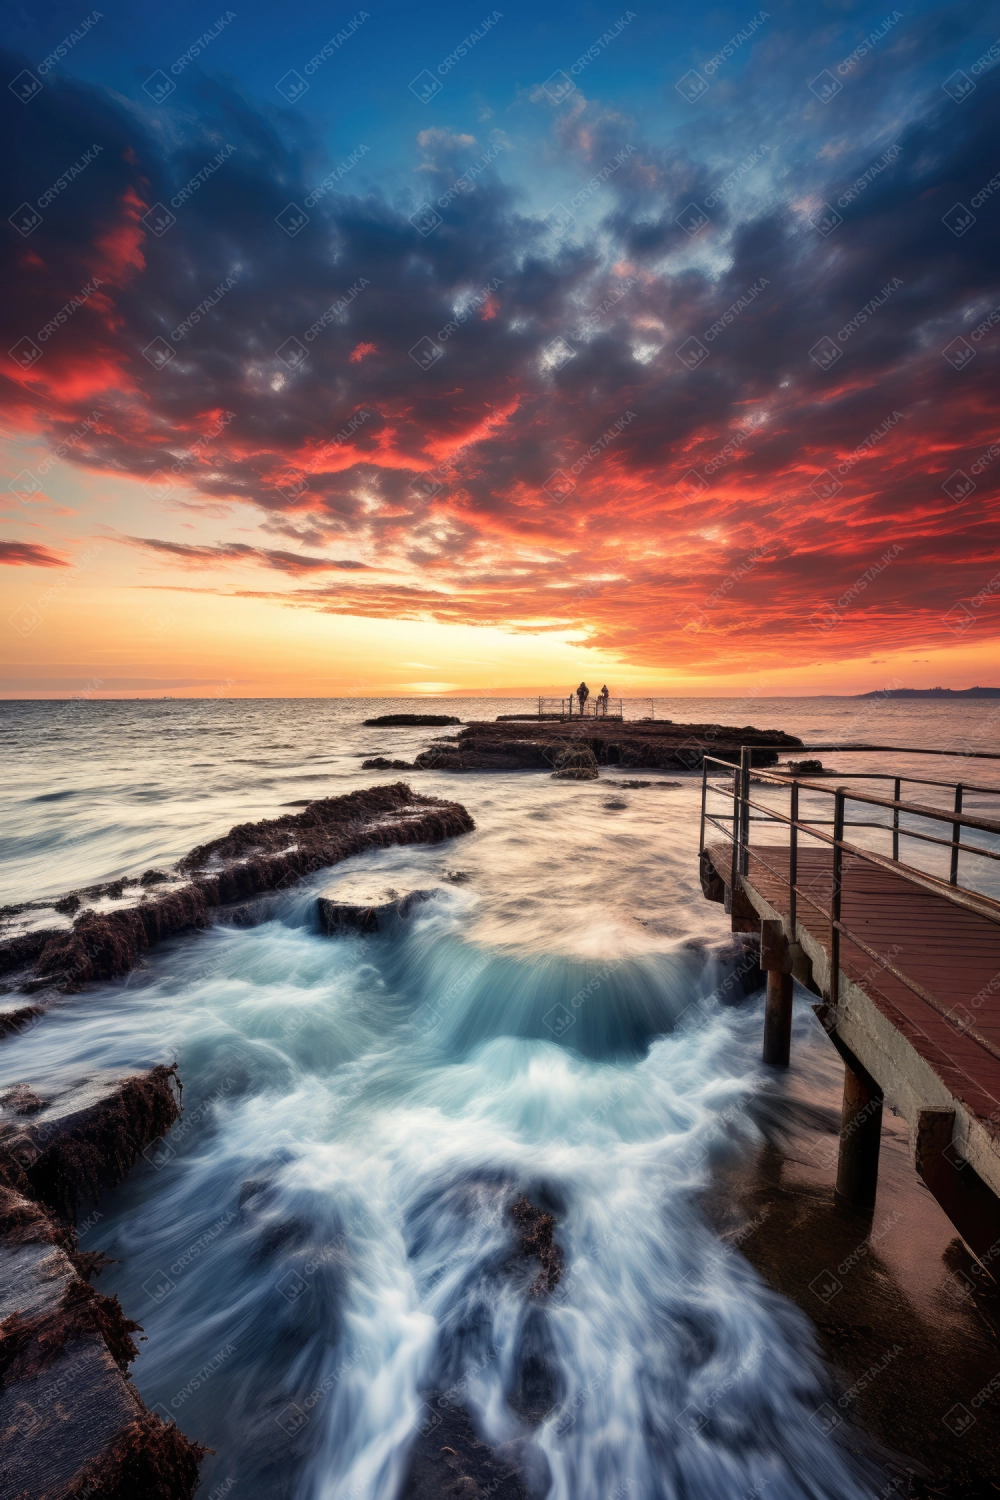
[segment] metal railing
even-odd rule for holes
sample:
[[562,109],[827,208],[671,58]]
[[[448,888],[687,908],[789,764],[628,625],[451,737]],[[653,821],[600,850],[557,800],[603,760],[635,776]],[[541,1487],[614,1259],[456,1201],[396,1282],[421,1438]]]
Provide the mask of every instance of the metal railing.
[[[1000,1050],[973,1025],[960,1023],[945,1004],[889,958],[874,949],[842,919],[845,856],[890,870],[907,882],[928,890],[1000,926],[1000,901],[959,884],[959,854],[1000,860],[1000,849],[971,844],[961,839],[964,828],[1000,836],[1000,820],[967,813],[962,805],[966,791],[1000,797],[1000,787],[889,772],[868,771],[831,773],[829,781],[806,775],[751,767],[753,751],[777,747],[743,746],[739,765],[707,754],[703,762],[700,851],[704,850],[706,825],[715,828],[731,843],[730,889],[736,891],[738,878],[749,874],[750,860],[756,861],[787,887],[791,937],[796,940],[800,897],[830,922],[830,999],[835,1010],[839,1000],[841,939],[846,939],[997,1058]],[[829,907],[820,906],[814,885],[804,890],[799,881],[799,837],[807,836],[831,848]],[[948,881],[898,859],[901,837],[950,849]],[[787,874],[769,864],[763,852],[778,845],[750,845],[751,822],[784,825],[789,831]],[[833,744],[796,749],[796,758],[820,751],[909,755],[938,755],[955,753],[902,747]],[[845,828],[879,828],[891,833],[892,858],[845,839]],[[950,809],[902,799],[904,786],[948,788],[952,794]],[[752,783],[788,788],[791,800],[788,815],[750,796]],[[801,791],[833,797],[832,818],[800,817]],[[950,838],[900,824],[900,814],[950,826]],[[891,813],[891,821],[847,818],[848,801]],[[891,781],[894,795],[889,797],[839,784],[846,781]],[[709,793],[721,794],[732,801],[732,814],[721,820],[708,809]],[[965,758],[998,761],[1000,753],[974,752]],[[724,781],[709,780],[722,771]]]
[[546,697],[538,696],[538,718],[557,715],[562,718],[589,719],[623,719],[623,699],[609,698],[605,700],[599,695],[591,695],[581,707],[576,694],[572,694],[567,698]]

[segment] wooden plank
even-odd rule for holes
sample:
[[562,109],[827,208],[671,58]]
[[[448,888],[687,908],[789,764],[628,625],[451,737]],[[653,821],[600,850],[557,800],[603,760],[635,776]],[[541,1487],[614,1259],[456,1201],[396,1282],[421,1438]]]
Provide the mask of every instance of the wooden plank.
[[[878,1008],[930,1064],[949,1090],[1000,1137],[1000,1060],[988,1048],[1000,1044],[1000,926],[926,887],[916,886],[889,869],[849,855],[844,858],[841,920],[867,945],[890,960],[901,973],[920,984],[938,1004],[968,1018],[982,1042],[941,1014],[939,1010],[842,935],[841,971],[866,992]],[[828,846],[798,849],[798,921],[830,956],[831,934],[827,907],[832,883],[832,855]],[[748,884],[787,920],[790,916],[788,846],[750,845]],[[708,851],[715,867],[728,877],[731,863],[731,845],[712,844]]]

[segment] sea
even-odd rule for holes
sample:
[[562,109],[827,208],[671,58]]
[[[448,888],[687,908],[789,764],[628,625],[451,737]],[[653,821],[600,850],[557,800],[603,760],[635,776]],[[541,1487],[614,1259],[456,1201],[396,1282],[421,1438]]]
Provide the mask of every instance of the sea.
[[[232,826],[391,779],[467,806],[476,832],[440,845],[373,850],[303,882],[261,926],[214,926],[164,943],[127,980],[88,987],[0,1046],[0,1090],[21,1081],[45,1088],[95,1072],[178,1063],[184,1116],[123,1182],[81,1216],[81,1245],[113,1258],[100,1283],[146,1331],[132,1376],[147,1405],[210,1448],[201,1493],[271,1500],[393,1500],[404,1493],[413,1456],[456,1411],[547,1500],[751,1500],[849,1500],[881,1491],[859,1444],[822,1419],[831,1384],[809,1316],[773,1290],[704,1210],[714,1173],[761,1143],[752,1100],[805,1094],[836,1122],[843,1071],[802,990],[796,990],[792,1069],[783,1075],[760,1064],[762,995],[732,1000],[734,954],[725,911],[703,900],[697,875],[702,774],[604,769],[598,782],[563,782],[543,773],[368,772],[361,760],[379,754],[406,760],[451,729],[365,727],[366,717],[407,710],[486,720],[531,709],[531,699],[18,701],[1,706],[3,903],[15,904],[165,865]],[[1000,767],[969,755],[1000,746],[1000,703],[878,699],[626,700],[625,715],[789,731],[808,744],[899,746],[898,753],[822,751],[830,768],[1000,787]],[[434,892],[389,933],[331,939],[316,928],[316,895],[374,898],[384,890]],[[540,1295],[516,1249],[510,1205],[520,1194],[553,1215],[563,1269],[556,1289]],[[903,1223],[878,1248],[905,1270],[912,1297],[934,1311],[940,1270],[916,1264]],[[962,880],[997,894],[994,861],[963,856]],[[905,856],[940,873],[942,851],[904,838]],[[922,785],[903,795],[948,808],[950,790]],[[888,831],[864,827],[857,841],[888,850]],[[996,811],[989,791],[969,791],[965,808]],[[725,823],[726,796],[715,791],[707,801]]]

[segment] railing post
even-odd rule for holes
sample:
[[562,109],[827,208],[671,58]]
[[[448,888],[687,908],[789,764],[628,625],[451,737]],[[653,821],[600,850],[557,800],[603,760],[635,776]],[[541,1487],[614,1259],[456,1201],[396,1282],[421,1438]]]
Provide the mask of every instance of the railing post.
[[797,940],[796,930],[797,912],[797,855],[799,803],[799,786],[797,781],[792,783],[790,815],[791,820],[790,831],[789,898],[791,935],[793,942]]
[[[953,844],[951,853],[950,884],[956,886],[958,881],[959,845],[961,837],[961,822],[955,822],[952,826],[952,834]],[[963,786],[960,782],[955,788],[954,812],[961,815],[963,799]]]
[[740,807],[739,792],[741,772],[739,768],[734,765],[732,771],[733,816],[732,839],[732,855],[730,888],[734,899],[737,885],[737,879],[740,869]]
[[705,845],[705,831],[706,809],[708,764],[707,760],[703,755],[703,772],[701,802],[701,811],[699,853],[703,852]]
[[830,977],[831,1005],[835,1012],[839,1004],[840,932],[843,859],[843,839],[846,789],[838,787],[835,792],[832,861],[831,922],[831,973]]
[[748,874],[749,866],[749,820],[750,770],[752,751],[750,746],[743,746],[741,750],[740,785],[740,864],[739,869],[741,874]]
[[[893,807],[893,827],[892,856],[893,860],[898,861],[899,855],[899,807]],[[898,802],[901,797],[901,778],[896,777],[894,783],[893,801]]]

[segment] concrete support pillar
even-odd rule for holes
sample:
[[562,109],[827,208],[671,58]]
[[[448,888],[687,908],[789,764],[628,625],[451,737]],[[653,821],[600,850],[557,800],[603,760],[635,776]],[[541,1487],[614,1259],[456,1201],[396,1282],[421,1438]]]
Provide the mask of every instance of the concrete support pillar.
[[781,921],[761,919],[761,966],[767,973],[763,1050],[764,1063],[787,1066],[789,1062],[793,991],[792,964],[788,943]]
[[837,1197],[852,1206],[869,1211],[874,1209],[876,1198],[883,1102],[883,1095],[872,1079],[860,1076],[845,1063],[845,1078],[836,1188]]

